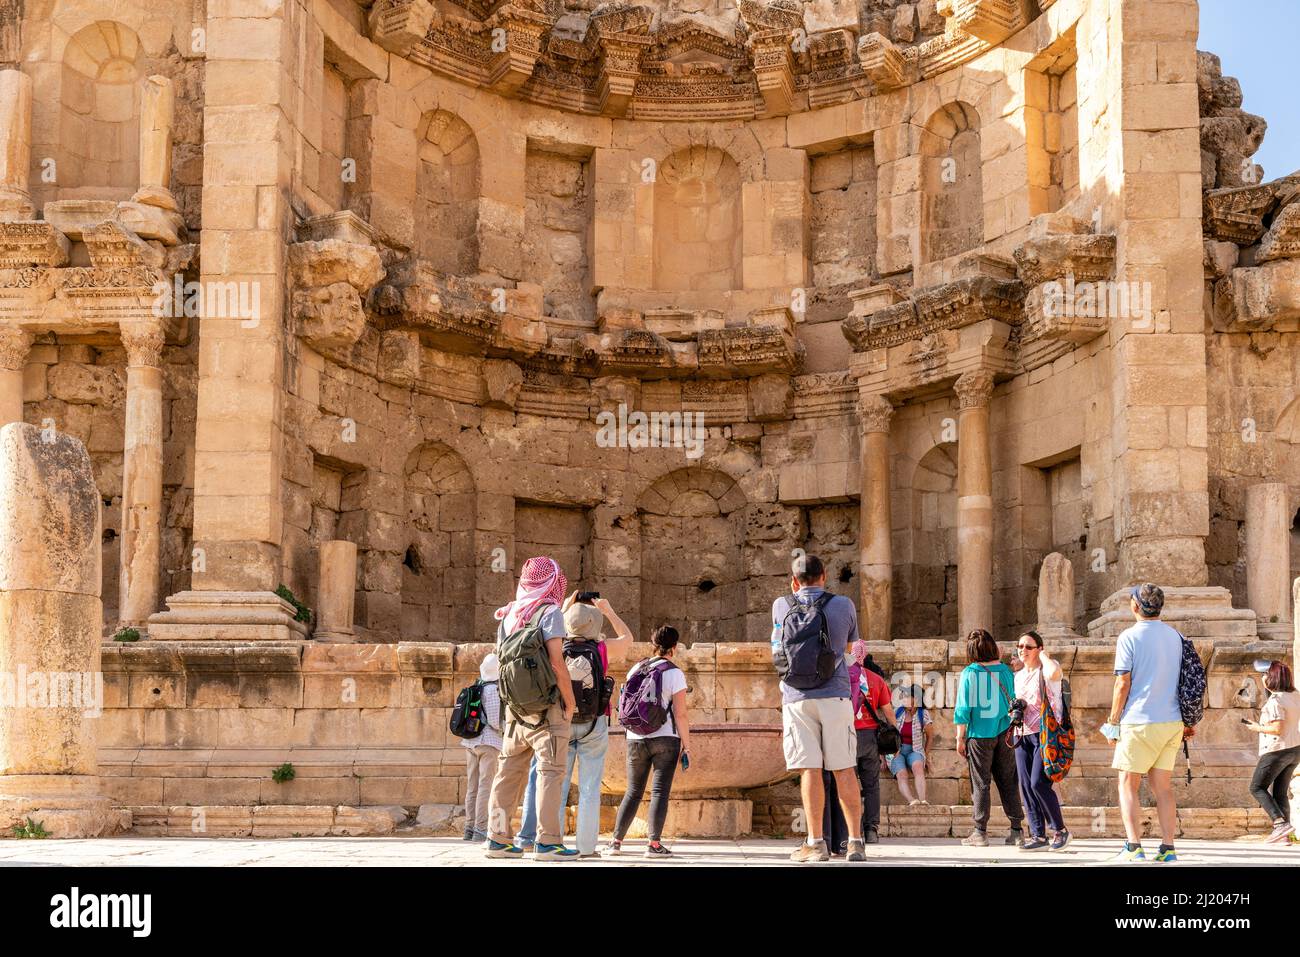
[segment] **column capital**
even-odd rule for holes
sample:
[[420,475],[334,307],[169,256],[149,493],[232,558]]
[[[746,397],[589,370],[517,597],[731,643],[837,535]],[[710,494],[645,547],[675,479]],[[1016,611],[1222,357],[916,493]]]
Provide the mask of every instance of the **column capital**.
[[888,433],[890,429],[890,424],[894,410],[893,404],[882,395],[862,395],[858,403],[859,427],[860,434],[879,433]]
[[120,335],[127,354],[128,366],[161,367],[161,359],[165,336],[162,324],[155,321],[123,321],[120,326]]
[[963,409],[976,408],[988,405],[994,385],[993,374],[987,370],[977,369],[962,374],[953,385],[959,401],[959,408]]
[[0,323],[0,369],[8,371],[22,371],[25,367],[30,349],[34,339],[33,334],[22,327],[11,323]]

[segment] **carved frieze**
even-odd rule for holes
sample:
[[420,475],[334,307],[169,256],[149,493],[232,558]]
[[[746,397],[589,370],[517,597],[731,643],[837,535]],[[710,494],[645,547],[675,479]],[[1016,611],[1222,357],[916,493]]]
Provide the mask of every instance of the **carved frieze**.
[[67,264],[70,245],[68,239],[50,223],[38,221],[0,223],[0,270],[20,270],[29,267],[59,267]]
[[1203,202],[1203,221],[1205,233],[1213,239],[1233,242],[1243,246],[1252,245],[1262,237],[1265,231],[1263,217],[1272,207],[1276,199],[1273,187],[1268,184],[1255,185],[1212,190],[1205,194]]
[[375,0],[368,16],[368,27],[372,41],[390,52],[405,56],[426,37],[431,27],[441,26],[442,18],[429,0]]
[[1276,213],[1270,227],[1261,240],[1257,261],[1264,262],[1275,260],[1300,258],[1300,194]]

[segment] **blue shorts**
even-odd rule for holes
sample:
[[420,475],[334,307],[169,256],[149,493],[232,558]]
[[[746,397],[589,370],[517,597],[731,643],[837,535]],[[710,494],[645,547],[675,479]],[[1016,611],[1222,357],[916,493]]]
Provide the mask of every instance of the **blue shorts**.
[[900,751],[891,758],[889,765],[892,774],[897,775],[903,771],[914,769],[916,765],[924,762],[924,754],[913,750],[912,744],[904,744],[900,746]]

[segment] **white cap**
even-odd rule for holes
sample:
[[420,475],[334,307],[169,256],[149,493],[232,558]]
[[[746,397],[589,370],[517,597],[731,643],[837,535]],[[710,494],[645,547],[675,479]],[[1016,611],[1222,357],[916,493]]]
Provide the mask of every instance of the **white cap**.
[[483,681],[495,681],[499,680],[499,661],[497,653],[493,652],[486,655],[480,665],[480,676]]

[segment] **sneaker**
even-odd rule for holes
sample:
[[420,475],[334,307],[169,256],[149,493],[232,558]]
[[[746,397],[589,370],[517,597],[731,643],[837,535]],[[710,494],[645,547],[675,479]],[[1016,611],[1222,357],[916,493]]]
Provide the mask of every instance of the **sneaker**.
[[909,803],[909,807],[919,806],[921,803],[919,799],[912,799]]
[[978,847],[988,847],[988,841],[984,832],[976,830],[969,835],[960,842],[965,846]]
[[619,856],[622,852],[621,845],[621,841],[617,840],[612,840],[600,850],[600,856],[604,858]]
[[659,858],[669,858],[673,856],[671,851],[665,847],[660,843],[652,843],[647,845],[643,855],[646,858],[652,859]]
[[1020,849],[1025,850],[1036,850],[1050,846],[1045,836],[1032,836],[1021,843]]
[[1025,839],[1023,828],[1012,828],[1004,840],[1004,844],[1014,846],[1018,846],[1023,844]]
[[513,844],[506,844],[495,841],[489,838],[486,845],[485,857],[491,859],[522,859],[524,854],[523,849]]
[[1055,851],[1063,850],[1070,842],[1073,837],[1067,829],[1063,829],[1055,833],[1050,845],[1050,850]]
[[880,840],[878,829],[873,827],[867,829],[864,835],[864,842],[867,844],[878,844]]
[[824,862],[830,860],[830,856],[825,840],[818,841],[815,845],[809,845],[805,839],[800,845],[790,856],[790,860],[798,863],[817,862]]
[[1124,863],[1145,862],[1146,858],[1142,845],[1138,845],[1132,849],[1125,847],[1112,859],[1117,863]]
[[1274,826],[1273,830],[1266,839],[1266,843],[1287,843],[1296,833],[1294,826],[1289,823],[1284,821]]
[[866,858],[863,840],[857,839],[850,839],[847,844],[846,861],[851,862],[861,862],[866,860]]
[[548,860],[572,860],[578,856],[578,850],[566,848],[563,844],[548,845],[537,842],[533,854],[533,860],[537,861]]
[[535,842],[529,841],[517,841],[515,845],[525,852],[532,852],[535,848]]
[[1153,858],[1153,862],[1158,863],[1173,863],[1177,861],[1177,856],[1173,847],[1161,847]]
[[468,842],[473,842],[476,838],[476,832],[472,827],[468,827],[464,830],[463,841]]
[[920,806],[927,806],[925,807],[931,806],[929,801],[924,799],[920,800]]

